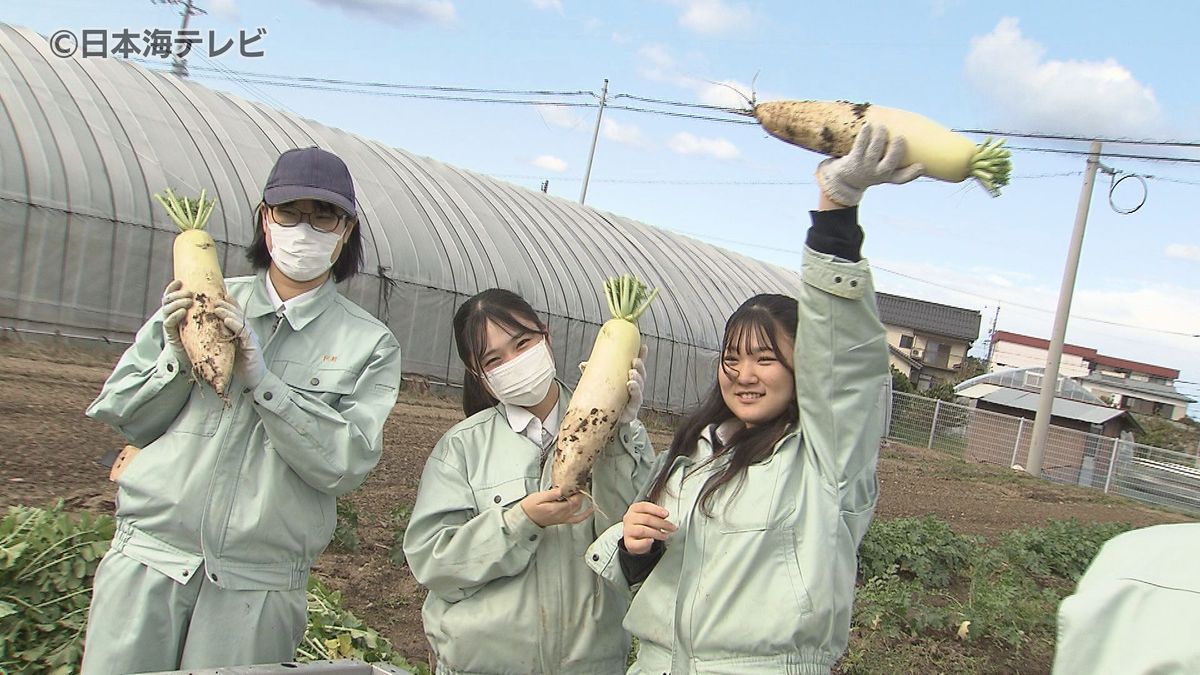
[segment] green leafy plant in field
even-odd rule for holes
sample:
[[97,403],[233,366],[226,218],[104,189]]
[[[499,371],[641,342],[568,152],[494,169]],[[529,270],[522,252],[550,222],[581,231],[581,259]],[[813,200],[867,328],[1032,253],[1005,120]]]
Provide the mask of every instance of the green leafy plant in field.
[[[1083,524],[1072,520],[1048,522],[1045,526],[1023,528],[1004,535],[995,545],[987,546],[980,540],[955,535],[945,523],[933,518],[902,518],[874,523],[862,543],[860,569],[865,580],[857,589],[854,613],[855,629],[887,640],[940,639],[989,642],[1011,654],[1028,653],[1028,649],[1051,651],[1058,604],[1071,590],[1105,541],[1128,529],[1128,525],[1103,523]],[[859,653],[849,668],[859,668],[870,655]]]
[[30,672],[66,675],[76,672],[82,656],[82,640],[86,627],[93,577],[114,533],[114,519],[89,513],[69,514],[59,504],[51,509],[12,506],[0,522],[0,672]]
[[1071,520],[1050,520],[1045,527],[1027,527],[1010,532],[1003,537],[999,548],[1013,565],[1031,574],[1045,577],[1052,576],[1072,581],[1077,581],[1095,557],[1104,543],[1113,537],[1130,529],[1130,525],[1123,523],[1098,523],[1084,524]]
[[430,669],[424,664],[411,664],[396,652],[389,640],[364,624],[343,606],[341,593],[330,590],[315,577],[310,577],[307,590],[308,616],[308,628],[297,652],[297,661],[355,659],[371,663],[385,663],[406,669],[413,673],[428,674]]
[[892,573],[898,576],[913,578],[926,588],[947,588],[958,574],[965,573],[973,545],[970,540],[953,532],[946,523],[930,516],[922,518],[907,517],[876,521],[870,527],[859,549],[859,567],[862,578],[867,579]]

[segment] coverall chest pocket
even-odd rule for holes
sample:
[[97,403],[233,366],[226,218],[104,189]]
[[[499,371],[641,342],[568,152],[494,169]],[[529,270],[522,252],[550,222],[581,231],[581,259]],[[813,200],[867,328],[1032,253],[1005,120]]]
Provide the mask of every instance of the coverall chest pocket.
[[473,490],[477,511],[481,513],[488,508],[506,508],[518,502],[528,494],[526,477],[517,477],[484,487]]
[[284,371],[282,378],[292,389],[320,400],[330,406],[336,406],[342,396],[352,393],[357,376],[352,370],[324,367],[316,367],[307,364],[289,363]]
[[768,528],[776,511],[777,491],[779,480],[779,462],[769,461],[747,467],[742,481],[735,477],[721,489],[722,498],[715,504],[714,512],[720,532],[727,533],[761,531]]
[[199,436],[213,436],[216,432],[222,415],[225,409],[225,403],[211,387],[197,383],[192,388],[189,399],[172,425],[170,431]]

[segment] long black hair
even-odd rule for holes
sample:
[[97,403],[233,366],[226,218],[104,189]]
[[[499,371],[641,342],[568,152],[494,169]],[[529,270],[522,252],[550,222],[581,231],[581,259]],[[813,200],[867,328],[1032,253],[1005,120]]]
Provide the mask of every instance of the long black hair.
[[[737,375],[724,361],[725,353],[747,353],[755,346],[769,346],[781,364],[794,373],[791,354],[785,354],[780,345],[782,335],[795,343],[798,316],[798,303],[794,298],[776,294],[759,294],[744,302],[729,318],[725,327],[720,356],[720,366],[731,379]],[[713,434],[714,456],[729,454],[729,461],[720,472],[709,477],[702,489],[700,500],[701,511],[711,518],[713,494],[737,477],[739,488],[747,467],[768,456],[776,443],[797,424],[799,417],[797,401],[793,398],[783,412],[769,422],[739,429],[725,444]],[[682,420],[673,438],[663,470],[656,478],[647,499],[656,502],[665,489],[670,468],[676,457],[692,454],[704,428],[714,424],[718,426],[735,417],[723,398],[719,377],[699,407]]]
[[[354,226],[337,259],[331,267],[331,273],[337,283],[354,276],[361,271],[363,264],[363,246],[362,223],[354,219]],[[265,236],[266,203],[260,203],[255,212],[253,229],[254,237],[246,255],[253,269],[257,270],[269,268],[272,260]],[[336,210],[341,211],[336,207],[329,205]],[[326,203],[317,201],[319,205]]]
[[506,289],[492,288],[481,292],[470,298],[459,307],[453,319],[453,328],[458,354],[466,370],[464,375],[463,412],[468,417],[498,403],[482,382],[482,358],[487,349],[487,325],[489,321],[511,334],[530,330],[528,326],[535,326],[538,333],[548,337],[548,329],[528,302],[519,295]]

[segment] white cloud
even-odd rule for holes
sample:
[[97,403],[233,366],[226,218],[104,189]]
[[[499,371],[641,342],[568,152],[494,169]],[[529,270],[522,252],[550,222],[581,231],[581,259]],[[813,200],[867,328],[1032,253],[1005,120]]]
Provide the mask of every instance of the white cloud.
[[733,32],[749,27],[752,21],[752,13],[745,4],[725,2],[724,0],[670,0],[671,4],[683,8],[679,20],[680,25],[694,32],[706,35],[712,35]]
[[995,286],[1003,288],[1013,288],[1016,284],[1000,274],[994,273],[984,277],[987,282]]
[[684,155],[703,155],[722,160],[731,160],[739,157],[740,153],[737,147],[728,140],[716,138],[701,138],[686,132],[680,132],[671,137],[667,146],[674,152]]
[[239,13],[235,4],[234,0],[210,0],[207,4],[207,10],[217,17],[226,20],[233,20],[238,18]]
[[540,155],[531,162],[535,166],[539,168],[557,173],[561,173],[566,171],[568,167],[567,162],[559,158],[549,155]]
[[1161,109],[1152,88],[1139,82],[1129,70],[1112,58],[1096,61],[1047,59],[1042,45],[1022,35],[1016,18],[1003,18],[988,35],[973,38],[965,66],[966,75],[971,84],[990,97],[1004,124],[1037,131],[1050,132],[1144,137],[1160,131],[1163,127]]
[[451,0],[309,0],[317,4],[341,8],[348,13],[356,13],[368,18],[402,25],[422,22],[453,23],[457,17],[455,6]]
[[619,32],[614,31],[611,35],[611,41],[616,44],[620,45],[629,43],[632,40],[629,37]]
[[605,117],[602,122],[601,127],[602,136],[608,140],[627,145],[638,147],[644,147],[646,143],[639,128],[633,124],[626,124],[618,122],[610,117]]
[[563,8],[560,0],[530,0],[534,7],[541,10],[554,10],[562,13]]
[[1185,244],[1174,243],[1167,246],[1165,253],[1167,257],[1200,262],[1200,246]]
[[637,67],[639,75],[651,81],[668,83],[680,86],[693,86],[695,80],[680,73],[674,59],[666,48],[659,44],[646,44],[638,50],[639,63]]
[[561,106],[543,104],[535,106],[535,110],[539,113],[544,121],[555,126],[571,129],[579,128],[584,124],[584,120],[570,108]]

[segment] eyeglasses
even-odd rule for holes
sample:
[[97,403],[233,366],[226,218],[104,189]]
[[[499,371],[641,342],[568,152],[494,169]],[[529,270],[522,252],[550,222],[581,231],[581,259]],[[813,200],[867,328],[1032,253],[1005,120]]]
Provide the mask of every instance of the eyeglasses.
[[311,211],[303,211],[290,204],[268,206],[272,220],[280,226],[291,227],[303,222],[307,223],[315,230],[328,233],[337,230],[352,217],[333,206],[316,207]]

